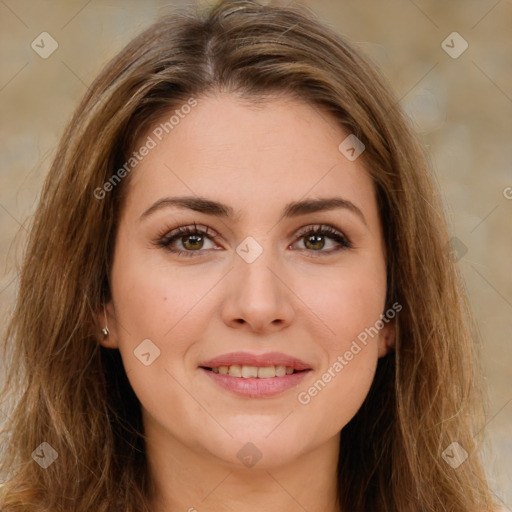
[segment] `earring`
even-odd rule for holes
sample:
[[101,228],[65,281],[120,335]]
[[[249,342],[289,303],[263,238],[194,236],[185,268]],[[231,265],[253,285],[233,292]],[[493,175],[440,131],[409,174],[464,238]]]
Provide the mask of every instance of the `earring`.
[[107,326],[107,318],[105,306],[104,304],[105,325],[105,327],[101,329],[101,332],[105,338],[106,337],[109,335],[109,330]]

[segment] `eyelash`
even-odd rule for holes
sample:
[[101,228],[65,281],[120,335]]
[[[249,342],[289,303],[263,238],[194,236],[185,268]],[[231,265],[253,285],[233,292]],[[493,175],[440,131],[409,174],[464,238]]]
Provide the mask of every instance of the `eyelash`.
[[[157,245],[172,253],[176,254],[180,256],[195,257],[204,250],[186,251],[170,247],[171,243],[178,239],[187,235],[199,235],[209,237],[213,242],[218,236],[213,232],[209,235],[209,228],[198,227],[194,221],[194,226],[182,226],[170,232],[167,229],[160,234],[156,242]],[[315,226],[309,226],[300,231],[297,235],[299,239],[309,235],[322,235],[339,243],[341,247],[336,248],[328,251],[315,251],[311,249],[301,249],[301,250],[313,252],[331,254],[338,251],[348,249],[352,249],[352,245],[349,239],[332,226],[326,225],[319,225]]]
[[[171,248],[170,245],[173,241],[187,235],[199,235],[209,237],[213,242],[218,236],[213,232],[209,235],[209,228],[198,227],[194,221],[194,226],[182,226],[170,232],[167,228],[157,236],[156,245],[157,245],[172,253],[182,256],[191,257],[196,257],[205,250],[199,250],[194,251]],[[316,225],[305,228],[297,234],[297,238],[302,238],[308,235],[320,235],[325,236],[339,243],[341,247],[335,248],[328,251],[321,250],[317,251],[309,249],[301,249],[315,253],[320,253],[319,256],[323,253],[328,255],[341,250],[352,249],[353,247],[349,239],[332,226],[326,225]]]

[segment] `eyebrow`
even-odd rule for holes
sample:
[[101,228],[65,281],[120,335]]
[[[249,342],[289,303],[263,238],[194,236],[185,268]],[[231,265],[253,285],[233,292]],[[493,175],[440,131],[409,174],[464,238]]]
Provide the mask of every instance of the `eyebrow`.
[[[196,196],[184,196],[180,197],[165,197],[158,200],[142,213],[140,220],[142,220],[155,212],[167,207],[176,207],[182,209],[187,209],[214,216],[225,218],[239,219],[241,215],[228,205],[202,197]],[[293,218],[307,214],[336,209],[346,209],[357,215],[367,227],[367,222],[360,208],[350,201],[339,197],[326,197],[289,202],[284,208],[280,220],[288,218]]]

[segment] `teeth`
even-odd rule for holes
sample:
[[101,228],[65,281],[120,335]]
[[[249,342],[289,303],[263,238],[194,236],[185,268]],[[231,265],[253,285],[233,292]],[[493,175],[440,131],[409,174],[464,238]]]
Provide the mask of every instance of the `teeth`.
[[285,367],[278,367],[270,366],[268,367],[262,367],[258,368],[257,375],[260,378],[271,378],[277,376],[282,376],[281,368],[285,370]]
[[213,372],[225,375],[229,375],[234,377],[251,378],[265,378],[280,377],[294,373],[294,368],[283,366],[274,366],[260,367],[245,365],[232,365],[230,366],[221,366],[217,368],[212,368]]
[[229,368],[228,374],[231,376],[238,377],[242,377],[242,367],[238,365],[231,365]]

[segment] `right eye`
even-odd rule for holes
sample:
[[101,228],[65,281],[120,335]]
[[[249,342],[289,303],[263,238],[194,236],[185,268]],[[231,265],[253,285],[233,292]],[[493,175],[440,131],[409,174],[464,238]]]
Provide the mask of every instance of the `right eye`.
[[[202,251],[205,241],[213,241],[217,235],[213,232],[209,235],[209,228],[195,225],[191,226],[182,226],[171,231],[170,232],[166,229],[164,234],[159,236],[157,244],[166,250],[173,253],[189,257],[198,256]],[[182,249],[174,247],[174,245],[177,240],[181,245]]]

